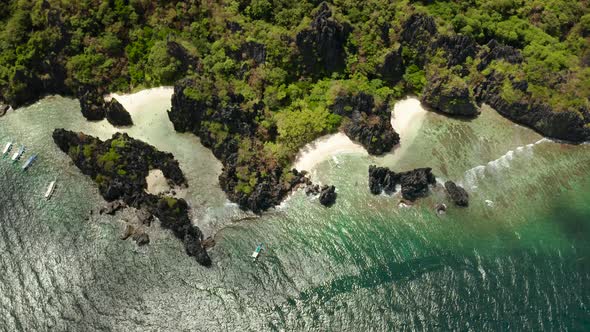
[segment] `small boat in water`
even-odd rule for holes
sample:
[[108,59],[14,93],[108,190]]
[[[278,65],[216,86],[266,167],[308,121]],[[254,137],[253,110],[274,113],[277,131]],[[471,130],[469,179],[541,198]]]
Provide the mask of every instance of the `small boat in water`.
[[254,261],[257,260],[258,257],[263,249],[263,243],[260,243],[255,250],[252,255],[252,257]]
[[12,142],[8,142],[5,146],[2,152],[2,155],[5,156],[9,153],[8,152],[12,149],[13,144]]
[[11,159],[14,162],[18,161],[22,156],[25,152],[25,147],[23,146],[21,146],[18,151],[14,153]]
[[45,194],[45,199],[48,200],[50,199],[54,192],[56,184],[56,179],[49,184],[49,185]]
[[26,171],[32,164],[37,158],[37,154],[35,154],[30,157],[29,158],[22,167],[23,171]]

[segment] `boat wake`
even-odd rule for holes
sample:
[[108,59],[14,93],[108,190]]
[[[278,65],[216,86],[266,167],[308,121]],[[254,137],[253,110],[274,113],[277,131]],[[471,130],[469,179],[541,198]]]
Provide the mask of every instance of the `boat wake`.
[[499,171],[510,168],[513,160],[517,157],[531,158],[533,154],[533,150],[536,145],[551,141],[544,137],[537,142],[518,147],[513,150],[508,151],[507,153],[496,159],[491,161],[484,165],[479,165],[468,170],[464,174],[463,180],[460,184],[467,188],[474,190],[477,189],[479,181],[487,176],[485,175],[495,174]]

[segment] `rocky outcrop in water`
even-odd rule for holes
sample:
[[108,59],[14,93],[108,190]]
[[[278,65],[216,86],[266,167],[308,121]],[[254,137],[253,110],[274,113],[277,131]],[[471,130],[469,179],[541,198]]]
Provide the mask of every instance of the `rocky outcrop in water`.
[[[188,254],[195,257],[200,264],[209,266],[211,261],[206,251],[201,245],[202,233],[197,227],[193,226],[189,217],[189,207],[185,200],[167,196],[156,196],[146,192],[147,185],[146,178],[151,169],[160,169],[170,184],[177,186],[186,186],[187,182],[177,162],[172,154],[159,151],[152,146],[132,138],[125,134],[117,133],[110,139],[104,142],[95,137],[62,129],[56,129],[53,134],[54,141],[61,150],[68,154],[78,168],[86,175],[90,176],[98,185],[101,195],[109,202],[121,200],[129,206],[141,210],[145,209],[158,218],[162,227],[171,230],[175,236],[183,241]],[[136,242],[145,244],[148,240],[144,237],[138,237]]]
[[329,207],[335,204],[337,196],[337,194],[335,190],[335,186],[327,186],[327,185],[322,187],[319,197],[319,200],[321,204],[327,207]]
[[106,115],[108,122],[115,126],[130,126],[134,124],[130,115],[124,107],[114,98],[109,101],[104,103],[106,110]]
[[106,113],[105,102],[103,97],[96,89],[88,88],[84,88],[79,91],[78,96],[77,95],[80,105],[82,114],[87,120],[92,121],[98,121],[102,120],[106,117]]
[[373,165],[369,167],[369,186],[371,193],[376,195],[384,192],[388,194],[393,194],[396,190],[396,186],[400,184],[402,197],[410,201],[414,201],[419,198],[428,195],[429,191],[429,186],[435,184],[436,180],[430,168],[420,168],[405,172],[396,173],[384,167],[378,167]]
[[311,183],[311,181],[307,181],[306,184],[305,192],[307,196],[318,196],[321,204],[327,207],[334,205],[336,201],[337,195],[335,186],[331,186],[327,185],[321,186],[320,185]]
[[466,207],[469,205],[469,196],[466,190],[460,186],[456,185],[453,181],[447,181],[444,185],[445,188],[449,197],[457,206]]
[[82,114],[88,121],[98,121],[102,120],[106,117],[109,123],[110,123],[114,126],[131,126],[133,123],[130,115],[120,103],[114,98],[109,101],[105,101],[104,97],[96,88],[86,87],[80,89],[77,96],[80,106]]
[[308,75],[313,76],[317,76],[323,73],[327,74],[344,70],[346,58],[345,45],[351,29],[349,25],[340,23],[333,19],[331,10],[326,2],[322,2],[317,10],[310,27],[298,33],[296,39],[296,44],[300,54],[300,59],[304,72]]
[[473,96],[467,84],[458,76],[450,74],[442,74],[436,73],[428,78],[428,82],[424,90],[420,101],[427,106],[439,112],[455,116],[465,116],[469,117],[476,116],[480,113],[479,109],[476,104]]
[[368,94],[362,93],[355,95],[338,96],[331,108],[332,112],[348,119],[344,121],[343,128],[344,133],[353,140],[364,146],[371,155],[380,155],[389,152],[400,140],[399,136],[392,127],[390,122],[391,112],[389,109],[389,103],[385,102],[381,105],[375,105],[374,97]]

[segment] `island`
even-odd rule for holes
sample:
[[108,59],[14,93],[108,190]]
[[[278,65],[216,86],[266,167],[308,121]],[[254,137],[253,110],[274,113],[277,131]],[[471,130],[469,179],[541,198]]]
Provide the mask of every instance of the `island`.
[[[230,200],[247,210],[262,212],[280,203],[291,190],[306,182],[303,170],[292,169],[298,149],[323,135],[341,131],[373,155],[386,154],[402,140],[390,125],[390,109],[394,102],[407,95],[416,95],[431,111],[467,119],[477,117],[484,102],[513,122],[529,127],[548,137],[575,143],[590,140],[590,16],[587,2],[552,0],[549,5],[535,0],[509,1],[478,0],[471,2],[416,1],[388,1],[378,0],[338,3],[310,1],[284,2],[265,0],[238,0],[231,3],[183,1],[105,1],[96,6],[92,2],[12,1],[1,9],[0,104],[16,107],[28,104],[47,94],[61,94],[79,97],[84,115],[92,121],[106,117],[118,126],[132,123],[115,101],[106,102],[103,97],[110,92],[173,84],[175,90],[169,115],[176,131],[194,133],[224,165],[218,181]],[[336,192],[330,189],[321,200],[331,205]],[[459,205],[464,205],[463,194],[449,187]]]
[[[121,200],[125,204],[138,210],[143,214],[151,214],[159,219],[161,227],[171,230],[175,237],[183,241],[187,254],[194,257],[201,265],[210,266],[212,261],[203,245],[203,235],[199,228],[192,224],[189,214],[189,206],[185,200],[167,195],[155,195],[147,192],[147,178],[151,170],[160,170],[171,185],[176,186],[188,186],[185,177],[177,162],[172,154],[161,152],[152,146],[132,138],[125,134],[117,133],[110,140],[102,141],[95,137],[62,129],[56,129],[53,134],[54,143],[65,153],[69,156],[82,173],[92,178],[98,186],[100,193],[107,202],[115,202]],[[109,208],[113,211],[121,207],[121,203],[116,203]],[[145,236],[141,236],[136,239],[139,244],[146,241]],[[147,221],[150,216],[145,216],[140,218]]]

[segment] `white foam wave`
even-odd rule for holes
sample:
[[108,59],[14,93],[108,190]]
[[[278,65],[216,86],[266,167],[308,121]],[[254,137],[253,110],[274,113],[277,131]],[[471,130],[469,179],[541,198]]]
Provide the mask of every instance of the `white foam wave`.
[[510,168],[512,162],[517,156],[529,158],[533,156],[533,148],[537,145],[546,142],[550,142],[550,140],[543,138],[536,142],[515,148],[514,150],[511,150],[497,159],[491,161],[484,165],[479,165],[468,170],[464,174],[463,180],[461,184],[466,187],[472,189],[477,189],[477,183],[488,175],[496,173],[499,171]]

